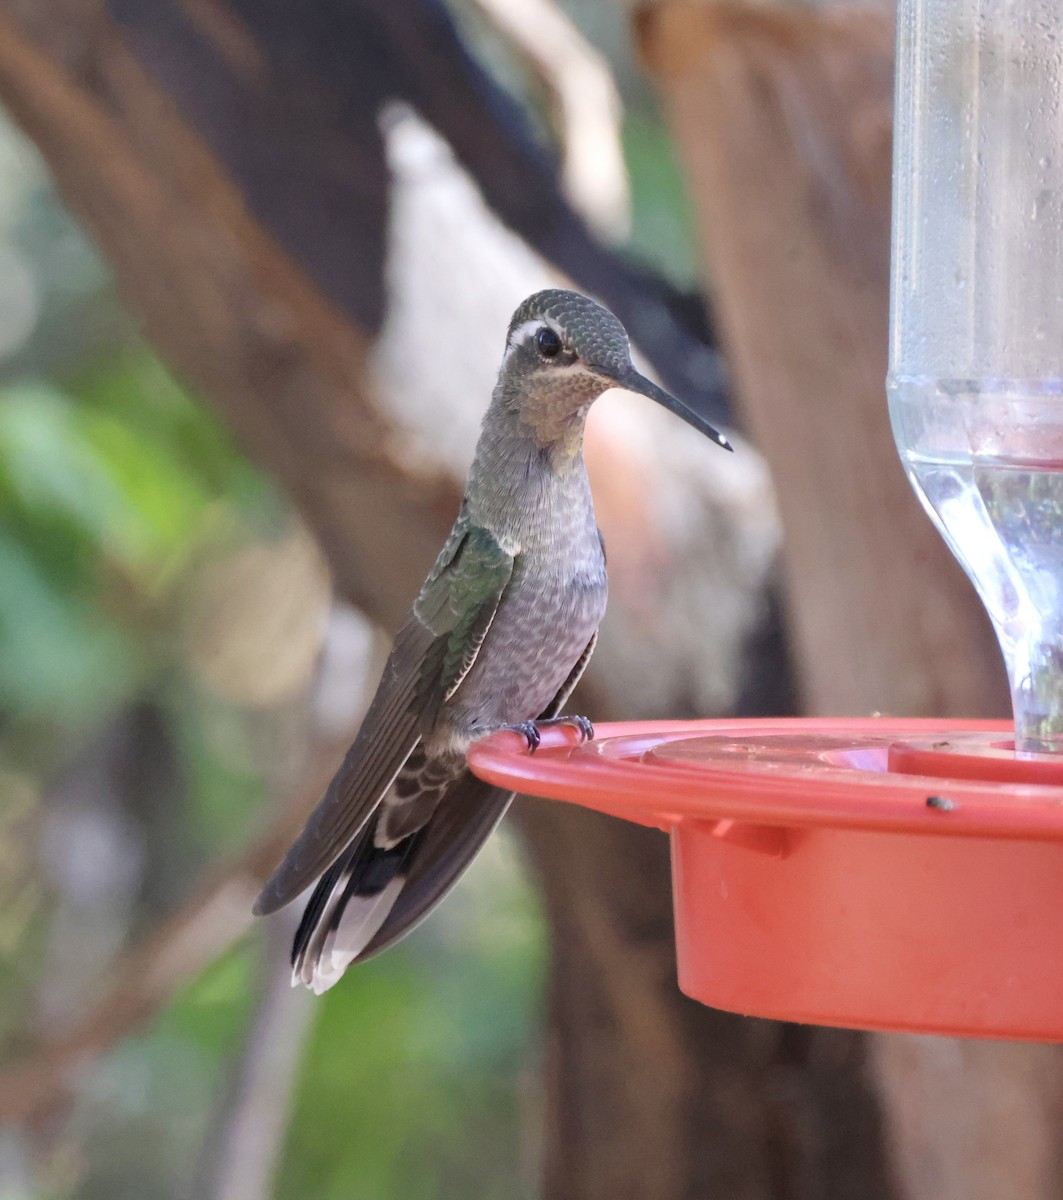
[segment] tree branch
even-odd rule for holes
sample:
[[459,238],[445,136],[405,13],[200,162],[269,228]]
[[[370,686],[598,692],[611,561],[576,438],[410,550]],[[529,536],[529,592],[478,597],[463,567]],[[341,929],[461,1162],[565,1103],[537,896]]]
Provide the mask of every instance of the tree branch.
[[505,35],[543,81],[554,99],[563,154],[562,183],[570,203],[609,242],[618,242],[630,232],[630,194],[621,138],[622,102],[607,61],[584,37],[561,9],[549,0],[476,0],[480,8]]

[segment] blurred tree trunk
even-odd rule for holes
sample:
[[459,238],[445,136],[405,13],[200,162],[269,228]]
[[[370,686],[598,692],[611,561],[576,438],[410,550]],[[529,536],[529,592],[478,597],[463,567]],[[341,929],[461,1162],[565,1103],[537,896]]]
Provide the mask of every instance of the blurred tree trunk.
[[[660,78],[695,199],[717,312],[745,417],[772,469],[784,523],[787,611],[808,712],[998,717],[1009,712],[1007,687],[996,643],[980,603],[908,487],[890,435],[884,391],[887,346],[892,70],[892,27],[882,14],[866,11],[812,13],[728,4],[704,6],[675,1],[653,10],[642,23],[643,46]],[[992,1200],[1006,1195],[1042,1200],[1060,1195],[1061,1050],[1051,1047],[880,1035],[871,1040],[902,1194],[915,1200]]]
[[[290,493],[329,556],[338,587],[379,623],[394,628],[456,512],[461,478],[430,437],[464,418],[458,378],[441,405],[418,412],[430,435],[406,417],[407,392],[374,386],[370,366],[396,304],[384,282],[392,199],[377,116],[381,99],[406,94],[447,136],[506,225],[631,319],[655,301],[586,239],[513,135],[512,114],[492,110],[437,5],[212,0],[0,0],[0,98],[38,143],[71,207],[92,230],[114,266],[124,297],[166,359],[214,401],[235,432]],[[654,1196],[654,1200],[872,1200],[892,1194],[860,1037],[840,1031],[799,1029],[712,1012],[683,999],[675,988],[666,843],[659,835],[556,806],[527,802],[523,825],[544,889],[553,936],[548,1066],[546,1194],[553,1200]],[[612,603],[585,706],[596,715],[723,713],[748,701],[778,709],[788,703],[786,662],[767,592],[772,527],[769,498],[750,449],[726,462],[671,425],[633,408],[628,419],[597,428],[588,449],[611,555]],[[453,323],[471,299],[452,283],[431,311],[436,342],[405,347],[405,358],[439,364],[453,343],[481,355],[487,319]],[[642,345],[669,368],[674,328],[657,302]],[[489,370],[493,374],[505,319],[493,311]],[[448,279],[473,276],[470,244]],[[480,411],[487,392],[479,375],[467,402]]]

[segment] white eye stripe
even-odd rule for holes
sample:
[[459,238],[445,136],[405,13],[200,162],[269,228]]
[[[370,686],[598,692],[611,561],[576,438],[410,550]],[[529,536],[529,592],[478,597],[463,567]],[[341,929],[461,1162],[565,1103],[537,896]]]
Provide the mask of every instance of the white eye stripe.
[[539,319],[531,319],[515,327],[510,334],[507,343],[507,347],[502,360],[502,366],[506,364],[514,352],[521,346],[529,343],[540,330],[548,328],[558,333],[549,323]]
[[509,337],[507,344],[509,348],[513,348],[528,340],[542,329],[552,327],[540,319],[531,319],[514,328]]

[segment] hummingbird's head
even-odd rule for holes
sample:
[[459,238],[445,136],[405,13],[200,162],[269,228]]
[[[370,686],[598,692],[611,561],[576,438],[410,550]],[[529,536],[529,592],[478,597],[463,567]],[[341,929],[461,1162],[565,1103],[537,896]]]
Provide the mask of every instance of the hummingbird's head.
[[732,449],[726,439],[699,414],[643,376],[632,366],[628,337],[622,324],[610,311],[585,296],[568,290],[552,289],[536,293],[522,303],[511,320],[499,380],[499,396],[507,411],[515,413],[542,446],[561,444],[578,449],[584,418],[590,405],[604,391],[616,387],[647,396],[673,412],[726,449]]

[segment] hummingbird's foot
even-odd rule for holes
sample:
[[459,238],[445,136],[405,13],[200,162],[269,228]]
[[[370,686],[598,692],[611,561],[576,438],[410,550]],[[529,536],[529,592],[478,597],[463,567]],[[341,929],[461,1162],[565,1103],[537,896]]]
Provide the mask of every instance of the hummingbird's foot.
[[564,715],[555,717],[542,719],[536,722],[540,728],[559,725],[566,725],[574,727],[580,735],[580,743],[593,740],[595,734],[594,727],[590,719],[582,715]]
[[580,744],[594,738],[594,727],[589,719],[581,715],[562,716],[504,724],[484,731],[482,733],[507,732],[516,733],[525,738],[528,752],[533,755],[541,743],[541,729],[552,726],[565,725],[574,727],[578,731]]
[[533,755],[541,743],[541,735],[538,727],[540,723],[530,720],[500,726],[498,730],[517,733],[525,738],[528,752]]

